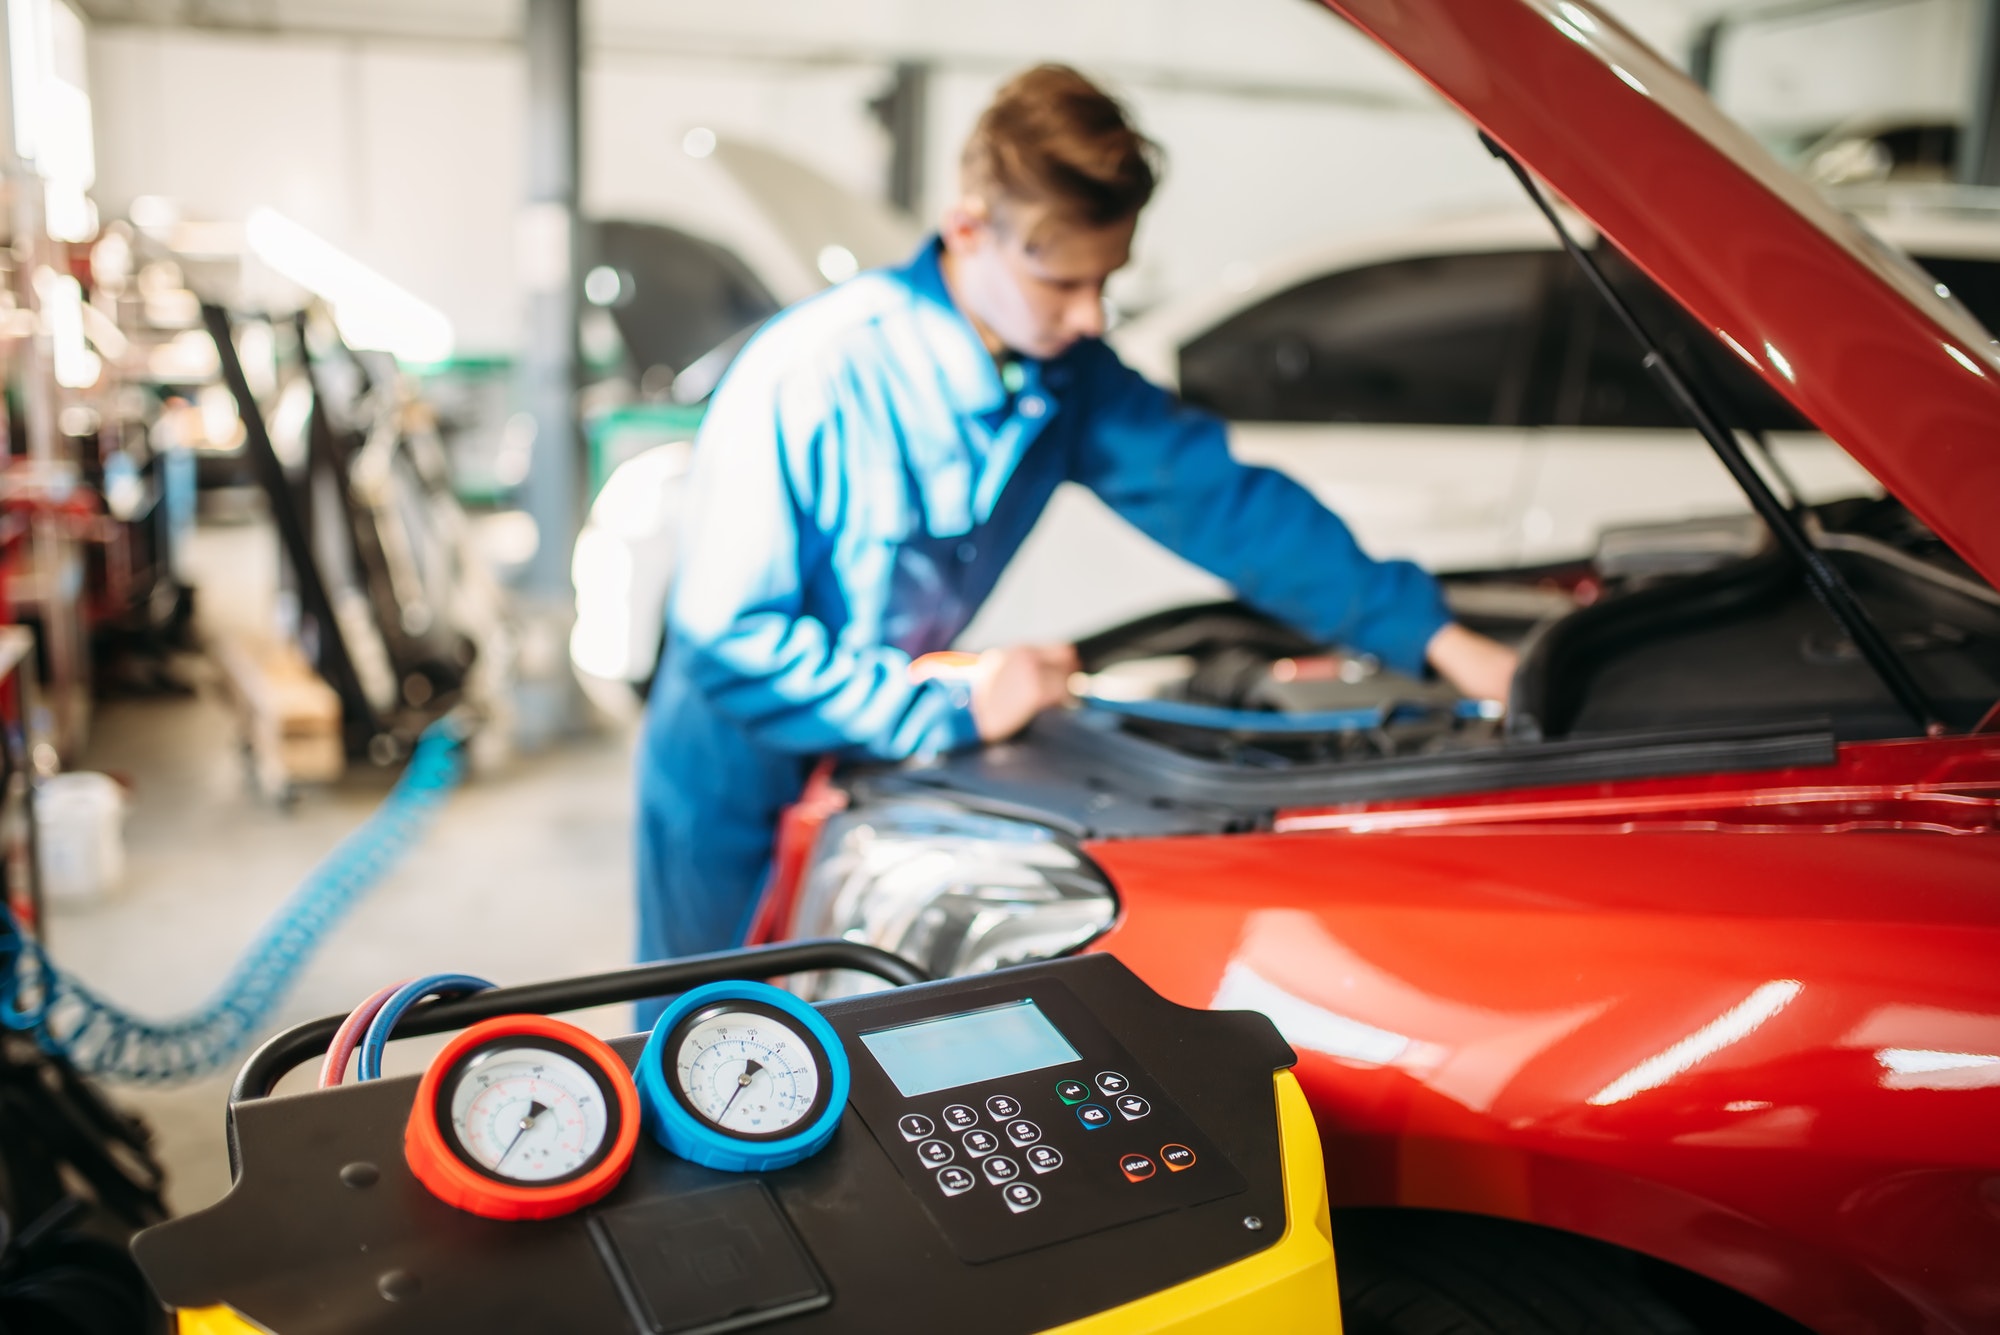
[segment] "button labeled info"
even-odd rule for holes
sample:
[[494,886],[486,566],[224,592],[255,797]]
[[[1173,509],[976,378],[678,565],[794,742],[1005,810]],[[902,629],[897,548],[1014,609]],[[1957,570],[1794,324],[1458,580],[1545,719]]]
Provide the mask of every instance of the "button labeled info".
[[1142,1154],[1127,1154],[1120,1159],[1120,1169],[1129,1181],[1136,1183],[1150,1178],[1156,1174],[1156,1165],[1152,1159]]
[[1170,1172],[1179,1172],[1191,1167],[1196,1163],[1196,1156],[1190,1148],[1181,1144],[1173,1143],[1161,1146],[1160,1157]]

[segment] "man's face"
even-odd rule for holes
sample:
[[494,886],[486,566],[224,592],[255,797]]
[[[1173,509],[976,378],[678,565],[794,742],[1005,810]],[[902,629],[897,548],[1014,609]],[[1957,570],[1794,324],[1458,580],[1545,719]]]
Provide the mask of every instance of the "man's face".
[[1103,288],[1108,277],[1128,262],[1136,218],[1096,228],[1048,218],[1042,210],[1021,205],[995,218],[976,205],[960,205],[947,214],[943,231],[947,255],[947,278],[953,296],[987,341],[1038,359],[1055,358],[1080,338],[1101,336],[1104,329]]

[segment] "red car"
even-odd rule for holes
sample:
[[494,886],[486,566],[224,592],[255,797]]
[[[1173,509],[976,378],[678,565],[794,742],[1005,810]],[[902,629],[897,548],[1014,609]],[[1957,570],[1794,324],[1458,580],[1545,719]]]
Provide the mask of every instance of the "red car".
[[[771,934],[864,938],[954,975],[1078,949],[1111,950],[1169,998],[1267,1012],[1292,1043],[1323,1132],[1348,1326],[1355,1331],[1779,1330],[1972,1332],[2000,1330],[2000,390],[2000,350],[1947,292],[1837,214],[1720,115],[1694,85],[1584,0],[1340,0],[1331,6],[1393,51],[1597,233],[1575,258],[1632,319],[1626,352],[1574,373],[1669,398],[1703,426],[1762,518],[1611,535],[1588,561],[1451,581],[1461,617],[1522,644],[1524,661],[1504,720],[1295,636],[1240,606],[1188,609],[1108,632],[1082,646],[1090,687],[1079,707],[1044,715],[1019,742],[918,767],[836,770],[788,818],[764,919]],[[1793,501],[1744,422],[1751,397],[1775,393],[1845,447],[1889,495],[1812,508]]]

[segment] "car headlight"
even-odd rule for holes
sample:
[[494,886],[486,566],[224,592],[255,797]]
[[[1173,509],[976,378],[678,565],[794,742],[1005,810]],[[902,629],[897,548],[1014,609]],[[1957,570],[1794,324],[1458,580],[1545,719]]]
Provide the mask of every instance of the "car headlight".
[[[944,801],[909,798],[875,804],[831,817],[820,834],[798,898],[791,925],[793,937],[842,937],[893,951],[943,977],[971,974],[1060,954],[1092,939],[1112,924],[1118,905],[1108,882],[1081,852],[1045,826],[977,813]],[[811,990],[819,997],[850,989],[823,982]]]

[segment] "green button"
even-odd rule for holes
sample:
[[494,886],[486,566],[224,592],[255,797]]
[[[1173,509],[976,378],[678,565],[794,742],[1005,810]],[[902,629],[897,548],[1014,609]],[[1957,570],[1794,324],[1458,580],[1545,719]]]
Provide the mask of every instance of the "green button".
[[1077,1080],[1068,1079],[1057,1082],[1056,1090],[1063,1103],[1067,1105],[1074,1105],[1082,1102],[1090,1097],[1089,1087]]

